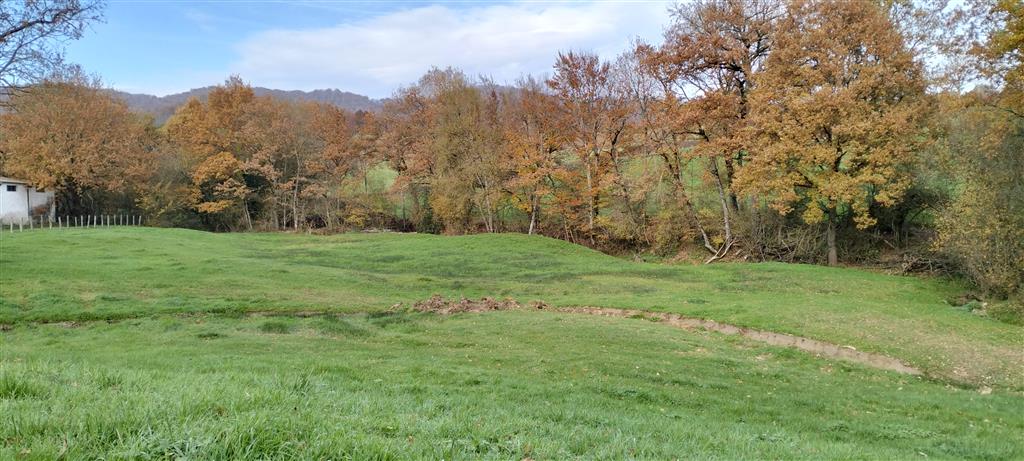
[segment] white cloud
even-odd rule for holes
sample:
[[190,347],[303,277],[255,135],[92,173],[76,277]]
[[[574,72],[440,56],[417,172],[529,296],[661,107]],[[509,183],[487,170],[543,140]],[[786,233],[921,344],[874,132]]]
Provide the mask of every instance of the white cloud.
[[549,71],[559,50],[593,50],[609,60],[626,48],[634,36],[657,42],[664,26],[668,24],[667,3],[657,2],[596,2],[562,4],[519,3],[452,8],[441,4],[403,10],[326,28],[308,29],[276,29],[260,32],[245,39],[238,47],[240,59],[232,65],[232,71],[256,85],[293,89],[338,88],[377,97],[388,96],[395,88],[415,82],[431,66],[460,68],[470,75],[490,75],[500,82],[510,82],[524,74],[541,74]]

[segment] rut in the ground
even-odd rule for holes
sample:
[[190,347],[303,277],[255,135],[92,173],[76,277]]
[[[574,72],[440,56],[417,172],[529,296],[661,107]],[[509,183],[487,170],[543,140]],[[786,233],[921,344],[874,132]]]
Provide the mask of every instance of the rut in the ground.
[[[892,357],[859,351],[850,346],[842,346],[808,338],[735,326],[710,320],[682,316],[677,314],[639,310],[593,307],[565,307],[553,309],[560,312],[628,318],[641,318],[658,321],[682,329],[693,330],[698,328],[730,335],[736,335],[773,345],[797,348],[820,356],[853,362],[880,369],[921,376],[921,371]],[[485,297],[479,301],[470,300],[463,298],[458,301],[447,300],[440,296],[435,295],[428,300],[415,303],[413,309],[421,311],[448,314],[464,312],[482,312],[500,310],[518,309],[522,306],[514,300],[508,299],[500,301]],[[531,307],[538,309],[551,309],[543,302],[532,302]]]
[[618,317],[635,318],[640,317],[645,319],[654,320],[679,328],[690,330],[699,328],[730,335],[739,335],[747,338],[777,346],[792,347],[826,357],[853,362],[876,368],[914,375],[922,375],[921,371],[904,363],[897,359],[887,356],[859,351],[849,346],[843,346],[802,337],[735,326],[714,321],[682,316],[677,314],[636,310],[593,307],[572,307],[556,309],[562,312]]

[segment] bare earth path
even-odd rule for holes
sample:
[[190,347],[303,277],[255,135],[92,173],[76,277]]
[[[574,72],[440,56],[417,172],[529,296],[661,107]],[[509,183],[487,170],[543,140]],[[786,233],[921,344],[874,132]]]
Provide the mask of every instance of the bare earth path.
[[922,374],[920,370],[905,364],[899,360],[891,357],[858,351],[851,346],[841,346],[808,338],[735,326],[714,321],[688,317],[676,314],[636,310],[594,307],[570,307],[557,310],[571,313],[628,318],[639,318],[658,321],[681,329],[692,330],[699,328],[729,335],[736,335],[777,346],[791,347],[822,356],[853,362],[876,368],[914,375]]
[[[678,314],[640,310],[584,306],[553,308],[559,312],[626,318],[639,318],[659,322],[678,328],[689,330],[702,329],[729,335],[737,335],[776,346],[791,347],[825,357],[853,362],[872,367],[912,375],[922,375],[921,371],[892,357],[859,351],[851,346],[844,346],[803,337],[741,327],[698,318],[682,316]],[[521,305],[513,299],[499,300],[484,298],[478,301],[463,298],[458,301],[450,301],[436,295],[430,299],[416,303],[413,308],[419,311],[436,313],[445,315],[463,312],[484,312],[498,310],[521,309]],[[544,303],[532,303],[534,309],[551,309]]]

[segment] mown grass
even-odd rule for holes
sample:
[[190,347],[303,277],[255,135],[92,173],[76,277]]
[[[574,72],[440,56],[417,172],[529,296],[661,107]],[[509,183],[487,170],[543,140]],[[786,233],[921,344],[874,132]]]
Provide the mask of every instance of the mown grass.
[[1024,389],[1024,329],[950,307],[944,300],[963,292],[956,283],[937,279],[892,276],[856,269],[780,264],[716,264],[708,266],[677,266],[627,261],[552,239],[514,234],[453,237],[407,234],[350,234],[327,236],[276,234],[217,234],[177,229],[115,228],[105,229],[49,230],[0,235],[0,323],[116,319],[184,312],[307,311],[361,312],[385,310],[397,302],[407,305],[436,293],[449,297],[514,297],[522,302],[541,300],[555,306],[586,305],[668,311],[750,327],[805,336],[900,358],[938,378],[965,385]]
[[512,311],[448,316],[403,312],[303,318],[204,315],[166,316],[74,325],[20,323],[2,334],[0,370],[0,459],[565,459],[1020,459],[1024,454],[1021,396],[998,392],[986,395],[916,377],[883,372],[713,333],[689,333],[644,320],[591,317],[540,311]]

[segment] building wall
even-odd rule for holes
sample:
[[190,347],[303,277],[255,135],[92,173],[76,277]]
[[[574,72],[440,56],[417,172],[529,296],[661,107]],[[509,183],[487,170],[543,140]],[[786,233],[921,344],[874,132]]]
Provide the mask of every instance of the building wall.
[[[0,183],[0,224],[26,222],[30,216],[37,217],[41,215],[46,216],[52,219],[54,211],[54,192],[38,191],[24,184]],[[14,186],[16,191],[8,191],[8,186]]]

